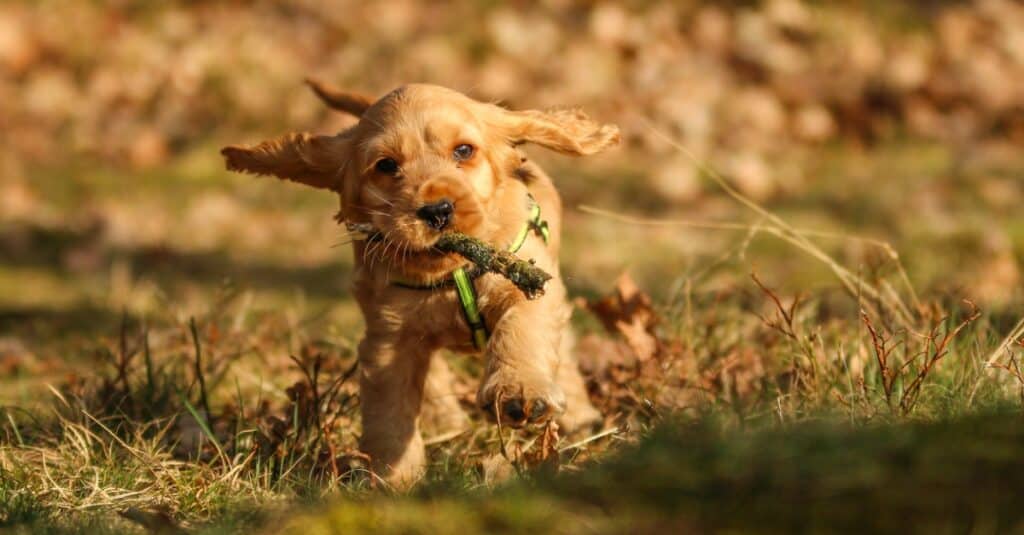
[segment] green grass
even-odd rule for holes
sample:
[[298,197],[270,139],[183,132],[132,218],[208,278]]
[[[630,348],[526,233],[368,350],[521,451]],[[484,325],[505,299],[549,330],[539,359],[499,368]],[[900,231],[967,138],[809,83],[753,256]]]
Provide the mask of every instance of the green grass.
[[578,473],[559,476],[542,475],[491,491],[447,494],[423,492],[403,498],[337,499],[333,505],[316,507],[286,522],[283,533],[522,533],[543,531],[561,533],[651,533],[671,531],[780,533],[817,532],[1008,533],[1024,529],[1024,513],[1018,508],[1017,497],[1024,488],[1020,452],[1024,439],[1024,424],[1017,413],[995,412],[934,423],[887,424],[855,427],[828,420],[748,431],[724,431],[712,421],[666,421],[634,446],[625,447],[600,463],[584,466]]
[[[575,473],[554,476],[542,473],[492,490],[458,490],[459,480],[434,483],[407,497],[344,494],[326,504],[301,507],[289,520],[269,520],[249,504],[234,504],[203,533],[239,533],[254,524],[289,533],[475,533],[552,531],[562,533],[657,532],[667,529],[692,529],[701,532],[727,530],[764,533],[828,532],[1007,533],[1024,528],[1024,515],[1016,504],[1023,485],[1020,449],[1024,441],[1024,426],[1017,412],[995,412],[931,423],[851,425],[829,420],[811,421],[789,426],[759,425],[752,430],[726,430],[713,420],[666,420],[637,444],[623,447],[598,463],[585,464]],[[104,515],[80,514],[72,524],[67,519],[49,519],[39,504],[7,494],[8,486],[0,486],[8,523],[38,532],[68,533],[131,532],[130,525],[103,522]]]

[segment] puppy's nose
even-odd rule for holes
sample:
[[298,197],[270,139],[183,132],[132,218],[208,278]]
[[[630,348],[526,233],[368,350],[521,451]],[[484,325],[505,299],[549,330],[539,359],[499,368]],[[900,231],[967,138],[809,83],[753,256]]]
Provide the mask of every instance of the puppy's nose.
[[434,229],[440,230],[448,226],[452,218],[454,211],[454,205],[449,199],[443,199],[435,203],[425,205],[417,210],[416,215]]

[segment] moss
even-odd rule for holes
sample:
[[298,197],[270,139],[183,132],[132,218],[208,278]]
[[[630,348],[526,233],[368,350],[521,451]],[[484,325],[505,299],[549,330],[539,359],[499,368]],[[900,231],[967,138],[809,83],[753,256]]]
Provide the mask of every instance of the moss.
[[552,277],[533,263],[533,261],[525,261],[509,252],[497,249],[475,238],[459,233],[445,233],[434,246],[439,250],[458,254],[473,262],[482,272],[492,272],[502,275],[514,284],[530,299],[538,297],[544,293],[544,286]]

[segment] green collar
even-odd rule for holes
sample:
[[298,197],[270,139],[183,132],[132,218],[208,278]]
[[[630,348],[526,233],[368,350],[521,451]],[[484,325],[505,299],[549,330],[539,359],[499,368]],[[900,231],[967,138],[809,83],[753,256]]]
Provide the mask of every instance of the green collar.
[[[489,336],[488,330],[477,305],[477,297],[473,281],[483,273],[477,266],[468,269],[464,266],[456,269],[449,276],[428,284],[419,284],[392,277],[391,284],[405,289],[424,290],[432,290],[454,286],[462,308],[464,317],[470,329],[473,345],[478,350],[484,350]],[[509,246],[508,251],[514,253],[522,248],[531,231],[535,233],[543,239],[546,244],[549,240],[550,234],[548,223],[541,218],[541,209],[532,196],[529,196],[530,216]]]

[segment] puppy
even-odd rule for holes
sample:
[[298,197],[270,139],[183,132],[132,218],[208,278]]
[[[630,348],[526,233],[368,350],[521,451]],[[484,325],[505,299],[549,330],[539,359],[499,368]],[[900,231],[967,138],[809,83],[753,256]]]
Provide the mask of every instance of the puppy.
[[[422,428],[435,432],[464,425],[466,417],[453,395],[451,370],[438,354],[442,349],[482,353],[486,367],[477,394],[477,405],[511,427],[543,423],[555,417],[564,431],[599,422],[600,415],[590,403],[572,351],[574,339],[568,325],[571,312],[558,264],[562,210],[560,198],[550,178],[516,148],[528,143],[573,156],[594,154],[618,143],[618,127],[594,122],[580,111],[510,111],[439,86],[417,84],[402,86],[377,100],[310,81],[310,85],[329,106],[359,118],[358,124],[335,135],[293,134],[252,147],[230,146],[222,150],[228,169],[281,178],[336,192],[340,197],[339,221],[375,229],[374,235],[353,241],[355,268],[353,291],[365,318],[366,333],[358,348],[362,421],[361,449],[372,458],[372,470],[394,486],[405,487],[416,481],[426,468]],[[456,230],[531,260],[553,276],[541,297],[531,300],[499,274],[478,274],[458,255],[441,253],[432,248],[440,234]]]

